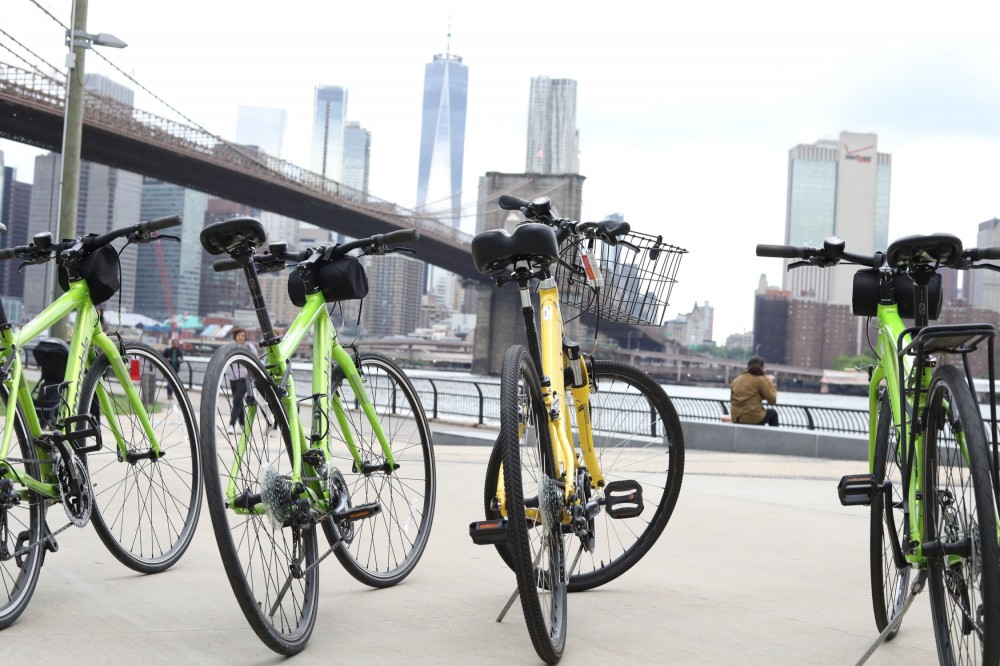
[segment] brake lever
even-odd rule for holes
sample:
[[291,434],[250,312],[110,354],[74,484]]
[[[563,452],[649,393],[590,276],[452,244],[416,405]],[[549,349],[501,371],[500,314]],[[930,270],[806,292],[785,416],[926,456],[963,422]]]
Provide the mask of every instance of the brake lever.
[[399,252],[403,252],[411,254],[417,254],[416,250],[406,247],[398,247],[394,248],[386,248],[382,254],[387,254]]
[[1000,266],[992,264],[976,264],[967,266],[970,269],[985,269],[1000,272]]
[[795,268],[814,265],[809,261],[797,261],[789,264],[787,268],[789,271]]

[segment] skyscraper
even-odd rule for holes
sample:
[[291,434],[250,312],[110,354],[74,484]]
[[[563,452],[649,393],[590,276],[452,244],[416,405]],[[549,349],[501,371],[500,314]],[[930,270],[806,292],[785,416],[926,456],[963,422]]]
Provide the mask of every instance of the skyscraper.
[[281,109],[247,106],[240,105],[238,112],[236,139],[237,143],[257,147],[267,154],[277,157],[282,157],[283,142],[287,121],[287,112]]
[[[137,223],[140,219],[141,176],[130,172],[83,160],[80,167],[76,234],[81,236],[92,233],[101,234]],[[26,240],[41,232],[50,231],[54,239],[58,236],[58,202],[61,173],[61,155],[50,153],[36,157]],[[33,268],[27,279],[42,285],[42,289],[29,289],[25,295],[25,308],[29,317],[38,314],[51,300],[55,263],[51,262],[44,267]],[[121,291],[106,307],[117,308],[120,300],[122,311],[129,312],[133,310],[138,254],[133,247],[120,254],[122,286]],[[125,241],[115,241],[116,248],[121,248]]]
[[342,177],[344,141],[348,92],[345,88],[338,86],[317,86],[315,94],[315,109],[312,144],[311,167],[315,172],[340,183]]
[[461,57],[447,53],[434,55],[431,63],[425,64],[425,74],[416,209],[434,215],[458,228],[461,220],[461,203],[468,83],[468,67],[462,63]]
[[347,121],[344,130],[344,136],[342,184],[363,192],[368,192],[370,161],[371,133],[357,121]]
[[[838,141],[822,140],[810,145],[801,144],[790,149],[789,156],[785,243],[791,245],[821,247],[825,238],[834,235],[844,238],[848,251],[866,254],[885,249],[888,242],[888,224],[891,169],[891,155],[877,152],[877,135],[841,132]],[[783,288],[795,299],[810,299],[823,303],[847,305],[851,303],[853,276],[851,271],[803,267],[785,273]]]
[[556,174],[564,173],[573,174],[579,173],[579,137],[576,125],[576,103],[577,81],[569,79],[552,79],[542,76],[532,78],[529,99],[528,134],[525,171],[529,173]]
[[145,220],[176,214],[183,215],[183,224],[164,233],[181,237],[181,242],[167,240],[140,245],[139,251],[135,298],[135,311],[157,319],[163,319],[175,315],[193,315],[198,314],[202,258],[203,252],[199,237],[205,221],[208,199],[206,194],[147,177],[143,181],[141,218]]

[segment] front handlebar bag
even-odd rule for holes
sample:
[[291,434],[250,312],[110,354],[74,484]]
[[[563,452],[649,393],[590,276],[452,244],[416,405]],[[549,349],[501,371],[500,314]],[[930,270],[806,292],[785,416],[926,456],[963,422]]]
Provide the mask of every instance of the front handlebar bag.
[[[117,251],[111,245],[105,245],[98,248],[89,254],[81,261],[79,266],[80,274],[87,283],[90,291],[91,300],[96,305],[106,302],[120,290],[121,282],[120,259]],[[64,291],[68,291],[69,287],[68,273],[61,264],[58,269],[58,281]]]
[[[861,269],[854,274],[852,300],[853,314],[857,316],[876,316],[880,296],[879,275],[877,269]],[[915,319],[915,287],[911,279],[905,275],[894,275],[893,280],[893,289],[894,299],[897,304],[900,317],[907,319]],[[942,279],[940,274],[934,273],[928,286],[928,321],[935,321],[939,316],[942,308],[943,298],[941,286]]]
[[[324,296],[325,302],[330,303],[364,298],[368,294],[369,288],[367,277],[364,267],[356,257],[348,255],[336,259],[319,268],[317,281]],[[305,287],[299,270],[294,270],[289,277],[288,286],[288,294],[292,303],[298,307],[304,307],[306,300]]]

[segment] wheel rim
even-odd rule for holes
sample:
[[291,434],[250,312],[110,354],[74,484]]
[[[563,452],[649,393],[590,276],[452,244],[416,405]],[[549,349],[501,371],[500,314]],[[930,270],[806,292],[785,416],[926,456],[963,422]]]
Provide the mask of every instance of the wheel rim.
[[[428,537],[433,515],[433,493],[434,471],[428,432],[419,403],[411,402],[395,369],[375,358],[362,358],[364,387],[371,400],[398,467],[394,470],[380,469],[366,473],[358,469],[338,428],[331,425],[331,463],[343,476],[350,493],[351,506],[379,503],[380,513],[353,523],[350,539],[343,541],[338,554],[345,556],[368,576],[386,581],[395,580],[413,568],[422,553]],[[351,386],[343,379],[336,388],[346,413],[349,430],[363,460],[372,468],[381,468],[386,462],[383,450]]]
[[[316,558],[315,530],[311,527],[300,531],[287,526],[274,527],[262,502],[259,510],[237,512],[231,505],[237,504],[227,495],[234,461],[242,448],[241,463],[233,476],[234,497],[249,497],[260,494],[266,485],[262,471],[287,479],[291,472],[290,454],[286,445],[287,427],[284,416],[261,387],[266,380],[245,356],[235,356],[222,366],[215,389],[215,405],[205,425],[212,428],[214,457],[207,483],[216,534],[224,560],[236,560],[236,568],[227,563],[227,572],[241,605],[251,624],[272,648],[284,653],[298,652],[308,638],[315,620],[318,579],[317,571],[311,567]],[[250,390],[234,389],[232,381],[234,365],[254,378],[242,385]],[[244,405],[244,424],[229,427],[237,399]],[[281,645],[274,645],[269,636],[277,637]],[[256,404],[246,405],[247,397]],[[307,575],[296,575],[306,569]]]
[[[200,510],[201,490],[200,452],[194,415],[179,384],[170,385],[161,363],[153,361],[154,352],[130,348],[123,359],[137,381],[133,381],[148,415],[161,455],[156,457],[139,417],[132,408],[110,365],[105,363],[94,390],[81,397],[94,410],[94,396],[102,390],[110,401],[111,413],[98,416],[103,447],[85,456],[95,495],[95,524],[104,534],[106,544],[111,538],[127,559],[152,566],[176,561],[190,543]],[[113,420],[127,448],[124,460],[119,454],[115,434],[109,423]],[[168,397],[168,384],[173,390],[172,399]]]

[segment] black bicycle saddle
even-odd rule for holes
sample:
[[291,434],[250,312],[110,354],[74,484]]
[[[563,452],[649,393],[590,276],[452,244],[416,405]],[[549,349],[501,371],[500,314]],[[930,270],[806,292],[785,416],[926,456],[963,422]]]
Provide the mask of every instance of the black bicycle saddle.
[[483,232],[474,237],[471,244],[471,253],[475,264],[480,273],[491,273],[517,261],[529,261],[548,264],[557,261],[559,257],[559,247],[554,230],[546,224],[538,223],[526,223],[518,226],[512,234],[503,229],[496,229]]
[[243,247],[259,248],[265,241],[266,233],[260,221],[252,217],[237,217],[228,220],[211,224],[207,226],[201,231],[200,238],[202,246],[210,255],[219,255],[225,253],[230,253]]
[[890,244],[886,252],[886,257],[889,264],[894,267],[903,266],[913,263],[937,263],[943,266],[952,266],[957,264],[961,258],[963,247],[961,240],[952,234],[941,233],[926,235],[912,235],[901,238]]

